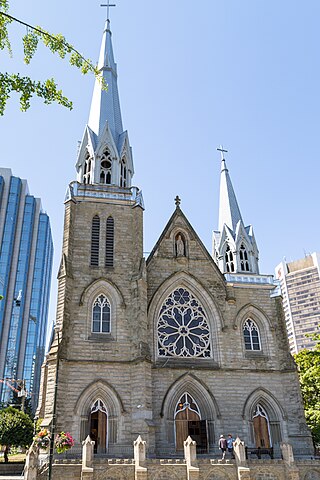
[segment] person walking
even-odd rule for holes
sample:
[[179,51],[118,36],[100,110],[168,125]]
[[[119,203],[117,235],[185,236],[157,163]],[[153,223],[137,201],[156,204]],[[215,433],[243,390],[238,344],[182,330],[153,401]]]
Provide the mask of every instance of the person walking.
[[223,434],[221,436],[220,434],[219,445],[219,449],[221,450],[222,454],[222,461],[223,459],[224,461],[227,448],[227,442]]
[[228,451],[230,454],[232,459],[234,459],[235,458],[234,453],[233,444],[235,440],[234,439],[232,436],[232,434],[228,434],[227,443],[227,447]]

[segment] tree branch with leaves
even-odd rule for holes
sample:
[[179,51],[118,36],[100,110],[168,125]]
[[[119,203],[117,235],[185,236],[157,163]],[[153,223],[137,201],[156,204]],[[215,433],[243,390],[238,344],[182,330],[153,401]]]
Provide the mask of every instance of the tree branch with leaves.
[[[69,56],[69,63],[73,66],[77,67],[83,74],[92,73],[100,81],[102,89],[108,89],[106,85],[100,71],[89,59],[87,59],[80,53],[67,41],[63,35],[50,33],[39,26],[33,26],[9,14],[9,4],[8,0],[0,0],[0,50],[7,50],[10,56],[12,56],[12,49],[10,41],[8,28],[11,23],[15,22],[27,28],[27,32],[22,38],[24,53],[24,60],[25,64],[29,64],[38,48],[39,42],[42,42],[51,52],[56,54],[63,59]],[[50,104],[55,102],[71,110],[73,107],[72,101],[67,98],[58,87],[54,79],[50,78],[44,81],[35,80],[27,76],[22,76],[18,73],[0,72],[0,115],[3,115],[9,98],[12,92],[17,92],[20,96],[20,107],[22,111],[26,111],[30,106],[31,99],[34,95],[42,98],[45,104]]]

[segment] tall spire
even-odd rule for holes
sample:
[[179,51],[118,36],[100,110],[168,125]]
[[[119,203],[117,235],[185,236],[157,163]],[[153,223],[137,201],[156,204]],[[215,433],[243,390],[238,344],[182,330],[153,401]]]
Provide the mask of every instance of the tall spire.
[[219,215],[219,231],[222,231],[224,223],[234,232],[239,221],[243,222],[239,207],[226,164],[224,157],[222,155],[221,162],[220,194]]
[[[82,141],[79,148],[77,162],[78,182],[86,184],[100,184],[108,186],[126,188],[131,187],[131,182],[134,172],[131,148],[127,131],[123,130],[117,80],[117,68],[114,58],[111,36],[110,22],[108,18],[104,29],[99,58],[98,67],[108,88],[107,90],[103,89],[100,80],[95,81],[88,124],[86,126]],[[107,7],[112,6],[108,1]]]
[[105,82],[108,86],[108,90],[102,90],[100,80],[96,80],[92,99],[88,125],[98,138],[100,137],[107,120],[116,144],[119,136],[123,131],[121,113],[117,82],[117,67],[114,58],[112,43],[110,26],[110,22],[107,18],[105,25],[100,51],[98,66],[99,70],[102,74]]

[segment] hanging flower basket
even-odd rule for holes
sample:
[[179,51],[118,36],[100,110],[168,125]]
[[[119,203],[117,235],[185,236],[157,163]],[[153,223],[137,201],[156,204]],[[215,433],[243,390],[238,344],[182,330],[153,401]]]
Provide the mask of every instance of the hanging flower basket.
[[50,439],[51,437],[50,432],[48,429],[44,428],[45,429],[41,429],[34,438],[35,445],[39,448],[42,449],[46,449],[49,447],[50,443]]
[[58,454],[64,453],[65,452],[74,446],[74,440],[70,433],[66,432],[62,432],[56,436],[55,441],[55,447]]

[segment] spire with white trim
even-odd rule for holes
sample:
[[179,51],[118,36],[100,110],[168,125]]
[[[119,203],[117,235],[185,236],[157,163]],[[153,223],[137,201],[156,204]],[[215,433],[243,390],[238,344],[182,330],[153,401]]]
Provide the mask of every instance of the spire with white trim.
[[259,274],[259,268],[258,264],[259,254],[254,235],[252,225],[245,226],[241,214],[224,156],[225,150],[220,146],[221,158],[220,195],[219,212],[219,230],[213,233],[213,256],[222,273],[234,273]]
[[240,220],[243,224],[242,218],[236,197],[229,174],[229,172],[227,168],[225,159],[222,157],[221,164],[220,193],[219,216],[219,230],[222,231],[223,225],[226,224],[231,230],[235,231],[238,223]]
[[92,99],[89,118],[79,149],[76,167],[78,174],[79,183],[108,185],[126,188],[131,187],[131,180],[134,173],[132,154],[127,131],[123,130],[117,80],[117,66],[114,60],[110,26],[110,21],[106,20],[99,56],[98,68],[108,88],[104,90],[100,81],[96,78]]

